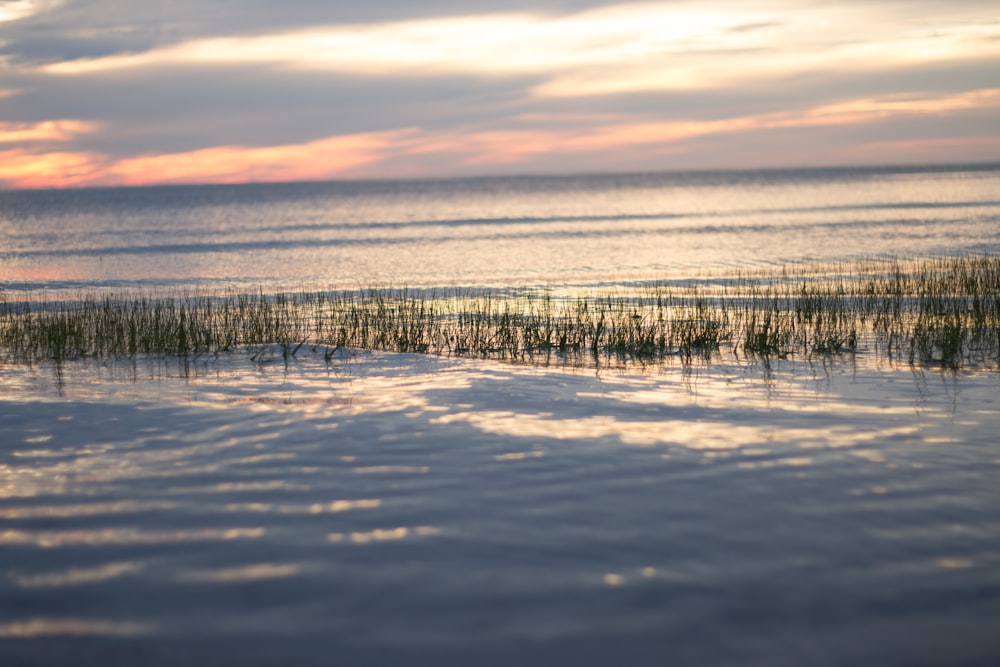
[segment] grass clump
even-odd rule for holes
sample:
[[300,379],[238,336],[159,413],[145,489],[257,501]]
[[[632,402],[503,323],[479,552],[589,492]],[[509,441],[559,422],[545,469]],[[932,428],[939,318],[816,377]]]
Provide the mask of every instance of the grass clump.
[[279,345],[288,357],[303,347],[350,348],[478,357],[530,363],[562,363],[578,365],[704,359],[725,355],[739,358],[838,355],[865,352],[890,361],[950,367],[1000,365],[1000,257],[966,256],[932,260],[817,267],[793,276],[783,273],[732,276],[709,287],[694,283],[680,287],[658,284],[556,297],[549,289],[517,293],[455,290],[428,294],[389,289],[328,293],[270,294],[225,294],[213,296],[163,296],[121,293],[86,297],[67,303],[0,302],[0,351],[10,360],[132,357],[141,354],[200,355],[262,345]]

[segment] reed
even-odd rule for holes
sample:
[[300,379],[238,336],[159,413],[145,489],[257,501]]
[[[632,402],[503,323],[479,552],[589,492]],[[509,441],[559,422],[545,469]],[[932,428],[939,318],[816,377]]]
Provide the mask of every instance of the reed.
[[79,357],[118,358],[142,354],[199,355],[278,344],[287,358],[302,348],[353,348],[475,357],[540,364],[604,365],[702,359],[868,354],[895,362],[952,368],[1000,366],[1000,256],[963,256],[929,260],[812,267],[790,276],[787,271],[733,275],[706,288],[704,282],[682,286],[659,284],[563,296],[544,290],[521,292],[449,290],[431,294],[392,289],[298,294],[233,293],[205,296],[122,293],[86,296],[64,303],[0,301],[0,350],[7,361],[30,363],[42,359],[62,361]]

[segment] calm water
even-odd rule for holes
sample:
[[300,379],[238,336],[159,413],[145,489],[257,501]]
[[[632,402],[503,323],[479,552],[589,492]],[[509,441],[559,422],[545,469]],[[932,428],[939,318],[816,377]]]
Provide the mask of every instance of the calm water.
[[[211,357],[0,366],[0,665],[501,665],[994,666],[1000,663],[1000,372],[949,372],[844,358],[588,372],[420,356],[345,352],[330,361],[304,350],[286,365],[277,349]],[[518,179],[382,184],[323,184],[0,193],[0,285],[7,299],[108,287],[164,285],[179,289],[480,285],[588,285],[705,275],[722,270],[861,258],[1000,251],[1000,170],[974,169]]]
[[838,170],[548,178],[507,178],[433,182],[289,184],[0,193],[0,286],[8,291],[47,290],[146,285],[203,288],[327,289],[378,286],[426,286],[597,283],[682,277],[728,269],[881,256],[922,256],[960,251],[993,252],[1000,250],[1000,167],[944,171]]

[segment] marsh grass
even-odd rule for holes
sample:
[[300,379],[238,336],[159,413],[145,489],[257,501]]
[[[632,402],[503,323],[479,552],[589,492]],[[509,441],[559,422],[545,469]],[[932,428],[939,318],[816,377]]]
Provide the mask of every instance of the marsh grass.
[[1000,365],[1000,256],[965,256],[931,260],[816,267],[791,275],[786,271],[731,276],[708,287],[704,282],[681,287],[657,284],[556,297],[550,289],[515,293],[453,290],[430,294],[388,289],[333,293],[184,295],[125,293],[85,296],[67,303],[0,302],[0,351],[8,361],[65,360],[80,357],[117,358],[148,354],[191,356],[278,345],[287,359],[305,346],[331,354],[340,347],[474,357],[542,364],[598,365],[703,360],[724,356],[743,359],[866,353],[895,362],[951,367]]

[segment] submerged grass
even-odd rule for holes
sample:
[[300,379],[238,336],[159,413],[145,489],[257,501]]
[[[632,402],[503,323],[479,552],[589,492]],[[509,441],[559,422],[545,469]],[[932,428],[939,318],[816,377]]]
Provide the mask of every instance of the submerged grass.
[[524,293],[452,291],[430,294],[383,288],[359,292],[193,296],[118,293],[86,296],[68,303],[0,302],[0,351],[7,360],[29,362],[41,359],[65,360],[79,357],[118,358],[146,354],[197,355],[276,344],[290,357],[303,346],[326,349],[351,348],[464,356],[547,364],[599,365],[713,358],[726,355],[739,358],[832,355],[863,352],[896,362],[957,368],[1000,365],[1000,256],[964,256],[932,260],[816,267],[808,271],[733,276],[720,281],[674,286],[662,284],[564,296],[545,290]]

